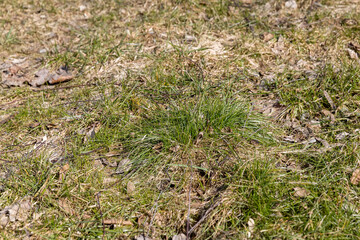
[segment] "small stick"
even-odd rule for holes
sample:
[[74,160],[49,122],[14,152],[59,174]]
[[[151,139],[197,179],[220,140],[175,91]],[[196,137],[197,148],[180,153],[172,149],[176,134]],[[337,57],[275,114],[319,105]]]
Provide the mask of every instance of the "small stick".
[[54,90],[54,91],[57,90],[66,89],[80,87],[92,86],[96,86],[96,84],[92,83],[88,83],[90,84],[85,84],[73,85],[58,87],[51,87],[53,86],[41,89],[33,88],[31,89],[34,91],[39,91]]
[[102,236],[102,240],[104,240],[105,236],[105,227],[103,215],[101,208],[99,197],[101,196],[101,192],[98,192],[96,195],[97,205],[98,203],[98,208],[100,213],[102,224],[103,233]]
[[16,161],[12,161],[0,158],[0,161],[11,163],[18,162]]
[[190,229],[191,231],[190,226],[190,217],[191,201],[191,188],[193,177],[192,161],[190,159],[190,165],[191,173],[189,189],[188,196],[188,205],[187,222],[186,239],[187,240],[191,239],[190,238],[190,233],[191,235]]
[[219,205],[221,204],[221,200],[219,201],[214,204],[209,208],[207,210],[200,220],[190,229],[189,234],[190,234],[205,220],[210,213],[212,211]]
[[63,82],[68,81],[74,78],[74,76],[72,75],[68,75],[66,76],[55,76],[53,77],[49,80],[49,84],[55,84]]
[[325,89],[323,92],[326,99],[330,105],[333,110],[337,109],[336,108],[336,107],[331,97]]

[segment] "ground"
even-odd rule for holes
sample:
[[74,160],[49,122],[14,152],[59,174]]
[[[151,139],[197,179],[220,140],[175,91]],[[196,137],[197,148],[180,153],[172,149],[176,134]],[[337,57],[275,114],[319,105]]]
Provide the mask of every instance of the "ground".
[[[360,131],[360,2],[356,0],[268,0],[153,0],[75,1],[45,0],[0,0],[0,66],[1,70],[0,105],[0,235],[2,239],[141,239],[141,235],[153,239],[182,239],[211,239],[360,239],[359,195],[360,171],[359,145]],[[57,72],[69,77],[60,83],[52,84],[48,74]]]

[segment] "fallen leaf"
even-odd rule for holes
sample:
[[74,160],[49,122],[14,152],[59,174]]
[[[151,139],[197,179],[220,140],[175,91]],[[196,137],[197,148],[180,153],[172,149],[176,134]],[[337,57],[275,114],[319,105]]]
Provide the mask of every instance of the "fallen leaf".
[[162,149],[163,145],[163,143],[161,142],[157,144],[156,144],[152,149],[156,151],[157,152],[158,152]]
[[170,150],[171,151],[174,153],[178,152],[180,150],[180,146],[178,145],[171,147]]
[[134,183],[130,181],[127,183],[127,192],[128,194],[132,194],[135,190],[135,188],[136,188]]
[[35,128],[39,126],[40,126],[40,122],[38,122],[36,121],[31,123],[27,126],[30,128]]
[[266,42],[267,42],[273,39],[274,37],[274,35],[270,33],[266,32],[261,35],[261,39]]
[[95,123],[91,126],[89,130],[86,131],[83,141],[84,141],[84,143],[88,142],[89,140],[94,138],[96,134],[99,130],[101,126],[100,123],[97,122]]
[[186,240],[187,239],[185,234],[181,233],[182,234],[174,235],[172,238],[172,240]]
[[324,147],[324,148],[329,149],[327,148],[331,148],[330,144],[325,140],[321,138],[317,137],[315,137],[316,141],[320,142]]
[[348,47],[347,51],[351,59],[355,60],[359,60],[359,57],[357,53],[353,50],[349,48]]
[[110,177],[106,177],[103,179],[103,183],[106,184],[111,184],[116,182],[120,179]]
[[360,45],[356,43],[351,42],[348,44],[348,48],[354,51],[358,54],[360,54]]
[[285,138],[284,136],[284,141],[292,143],[295,143],[299,141],[295,139],[294,136],[286,136]]
[[185,40],[188,42],[193,42],[197,40],[196,37],[195,37],[191,35],[185,35]]
[[74,76],[71,74],[66,66],[62,66],[64,67],[59,68],[56,73],[52,75],[49,81],[50,84],[55,84],[71,80]]
[[70,167],[68,163],[64,164],[66,165],[63,165],[59,171],[59,180],[62,181],[65,179],[65,176]]
[[86,6],[85,5],[81,5],[80,4],[79,9],[81,12],[85,10],[86,8]]
[[325,115],[325,116],[330,118],[331,123],[334,123],[336,120],[335,116],[328,110],[324,109],[320,111]]
[[298,187],[295,187],[294,190],[295,191],[294,194],[295,197],[305,197],[309,195],[310,194],[306,189]]
[[337,109],[336,108],[336,107],[332,99],[326,90],[323,91],[325,97],[333,110]]
[[50,72],[48,69],[44,68],[35,73],[35,74],[34,78],[28,83],[32,86],[38,87],[47,83],[51,84],[55,84],[71,80],[74,76],[71,74],[66,66],[64,66],[59,68],[56,72],[57,73]]
[[99,159],[104,166],[115,167],[117,167],[117,163],[116,162],[112,162],[107,159],[108,158],[103,157],[99,158]]
[[335,136],[336,141],[337,140],[341,140],[348,136],[350,134],[346,132],[342,132],[338,134]]
[[133,224],[132,222],[127,220],[121,219],[104,219],[104,224],[106,225],[123,226],[132,226]]
[[356,169],[353,173],[351,178],[350,181],[353,185],[358,185],[360,182],[360,169]]
[[24,199],[9,206],[4,208],[0,213],[0,225],[3,227],[7,226],[9,223],[17,221],[24,222],[31,214],[32,205],[31,202],[30,198],[24,198]]
[[341,22],[342,26],[343,25],[351,26],[358,25],[358,22],[354,19],[343,19]]
[[34,219],[35,221],[40,219],[43,214],[44,216],[45,212],[39,212],[37,213],[33,213],[32,217],[33,221]]
[[285,2],[285,7],[291,9],[297,9],[297,4],[295,0],[290,0]]
[[29,83],[30,85],[38,87],[39,86],[43,85],[49,80],[50,76],[50,71],[44,68],[36,72],[34,77]]
[[249,239],[254,231],[255,227],[255,221],[251,218],[250,218],[247,224],[248,224],[248,232],[247,232]]
[[38,70],[31,78],[27,72],[30,70],[26,70],[30,63],[24,61],[27,59],[22,59],[9,63],[4,63],[0,65],[1,74],[2,76],[2,80],[1,84],[9,87],[18,86],[22,86],[28,84],[34,87],[38,87],[47,83],[51,84],[55,84],[71,80],[74,76],[71,74],[66,66],[59,68],[56,72],[52,72],[45,68]]
[[29,79],[27,75],[21,71],[21,68],[15,65],[11,64],[7,64],[2,67],[3,69],[1,73],[2,79],[1,85],[2,84],[9,87],[17,86],[21,86],[27,84],[25,83],[29,82]]
[[118,163],[117,170],[116,168],[115,174],[121,174],[129,170],[131,166],[131,160],[127,158],[126,158],[122,160]]
[[204,133],[202,132],[200,132],[197,137],[194,143],[195,145],[199,144],[202,139],[203,139]]

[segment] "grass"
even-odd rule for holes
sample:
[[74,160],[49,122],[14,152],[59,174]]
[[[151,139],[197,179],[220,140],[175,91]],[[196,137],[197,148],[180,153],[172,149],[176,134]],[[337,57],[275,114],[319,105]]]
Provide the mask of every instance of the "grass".
[[[152,1],[94,1],[87,3],[76,1],[66,4],[61,1],[5,1],[0,2],[0,61],[6,63],[26,58],[22,70],[30,75],[40,68],[56,69],[67,64],[75,76],[74,80],[54,86],[0,88],[0,210],[29,198],[33,208],[2,227],[1,239],[28,237],[35,239],[135,239],[142,234],[152,239],[171,239],[182,232],[191,239],[359,239],[359,187],[351,179],[354,170],[359,168],[359,60],[348,55],[349,42],[357,46],[359,41],[357,24],[360,20],[357,5],[351,1],[297,1],[298,9],[287,9],[283,1]],[[0,224],[8,215],[0,214]]]

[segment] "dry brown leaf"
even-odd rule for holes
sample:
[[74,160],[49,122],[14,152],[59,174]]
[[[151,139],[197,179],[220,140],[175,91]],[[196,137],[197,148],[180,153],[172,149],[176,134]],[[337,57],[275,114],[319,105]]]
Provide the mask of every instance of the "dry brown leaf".
[[107,225],[123,226],[132,226],[133,224],[132,222],[127,220],[121,219],[104,219],[104,224]]
[[62,173],[66,173],[69,169],[70,167],[68,163],[66,163],[66,164],[62,166],[59,172],[61,174]]
[[1,85],[2,84],[9,87],[16,86],[22,86],[29,82],[29,79],[27,75],[21,71],[21,68],[15,65],[9,64],[6,65],[5,64],[1,73],[2,79]]
[[356,43],[351,42],[348,44],[348,48],[354,51],[358,54],[360,54],[360,45]]
[[65,179],[65,176],[70,167],[68,163],[64,164],[66,165],[63,165],[59,171],[59,180],[62,181]]
[[111,184],[116,182],[120,180],[117,178],[110,177],[106,177],[103,179],[103,183],[106,184]]
[[289,9],[297,9],[298,5],[297,7],[297,4],[295,0],[290,0],[285,2],[285,7]]
[[118,163],[117,168],[115,172],[115,174],[121,174],[127,171],[131,168],[131,160],[127,158],[126,158],[122,160]]
[[357,25],[358,25],[358,22],[354,19],[344,19],[341,21],[342,25],[352,26]]
[[163,147],[163,143],[161,142],[157,144],[156,144],[152,149],[158,152],[161,151],[162,147]]
[[136,188],[134,183],[130,181],[127,183],[127,192],[128,194],[132,194],[135,190]]
[[64,211],[66,214],[71,215],[76,215],[76,211],[72,208],[68,200],[64,198],[62,198],[58,200],[58,204],[62,211]]
[[254,231],[255,227],[255,222],[251,217],[248,222],[248,237],[252,237],[251,236]]
[[326,90],[323,91],[325,97],[333,110],[337,109],[336,108],[336,107],[332,99]]
[[0,65],[2,80],[1,84],[9,87],[18,86],[22,86],[28,84],[34,87],[38,87],[47,83],[51,84],[55,84],[71,80],[74,76],[68,71],[67,67],[61,67],[54,73],[45,68],[39,70],[30,78],[27,73],[30,70],[26,69],[30,63],[26,62],[21,64],[21,67],[14,63],[5,63]]
[[309,195],[310,194],[309,191],[306,190],[306,189],[299,187],[295,187],[294,190],[295,191],[294,194],[295,197],[305,197]]
[[180,150],[180,146],[179,145],[175,145],[177,146],[170,147],[170,151],[172,151],[174,153],[178,152]]
[[203,139],[204,133],[202,132],[200,132],[197,137],[194,143],[195,145],[199,144],[202,139]]
[[357,53],[353,50],[349,48],[348,47],[347,51],[351,59],[355,60],[359,60],[359,57]]
[[358,185],[360,182],[360,169],[356,169],[353,173],[351,178],[350,181],[353,185]]
[[182,234],[174,235],[172,238],[172,240],[186,240],[187,239],[185,234],[181,233]]
[[84,142],[85,143],[91,139],[93,139],[101,127],[101,126],[99,122],[97,122],[93,124],[86,132],[83,140]]
[[328,110],[324,109],[320,111],[326,116],[330,118],[331,123],[334,123],[336,120],[335,116]]
[[349,135],[350,135],[350,134],[346,132],[342,132],[338,134],[335,136],[336,141],[337,140],[341,140],[345,138]]
[[110,161],[106,158],[104,157],[103,157],[99,158],[99,159],[104,166],[115,167],[117,167],[117,163],[115,162]]
[[262,35],[263,38],[261,39],[264,40],[266,42],[267,42],[273,39],[274,37],[274,35],[270,33],[266,32],[263,34]]
[[24,222],[31,214],[32,207],[31,200],[30,198],[24,198],[24,199],[9,206],[4,208],[0,213],[0,226],[5,227],[11,222],[20,221],[20,222]]
[[49,79],[50,71],[44,68],[36,72],[34,78],[28,83],[31,85],[37,87],[45,84]]
[[189,35],[185,35],[185,40],[188,42],[193,42],[197,41],[197,38],[195,36]]
[[69,72],[67,67],[63,66],[56,71],[56,73],[50,72],[48,69],[44,68],[35,73],[35,75],[33,79],[29,82],[30,85],[38,87],[47,83],[51,84],[55,84],[71,80],[74,76]]

